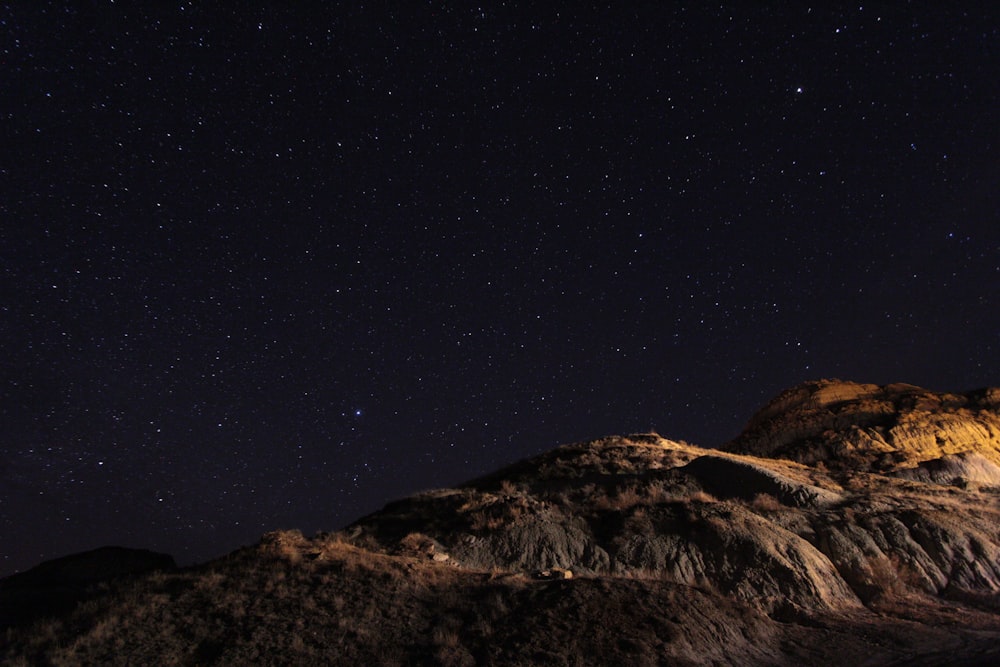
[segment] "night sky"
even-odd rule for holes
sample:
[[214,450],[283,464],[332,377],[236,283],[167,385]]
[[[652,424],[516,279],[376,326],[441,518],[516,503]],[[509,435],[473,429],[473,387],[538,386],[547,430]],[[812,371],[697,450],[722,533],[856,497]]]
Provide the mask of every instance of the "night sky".
[[857,3],[836,11],[797,3],[741,3],[680,9],[668,2],[543,9],[457,3],[311,4],[250,10],[255,3],[45,3],[35,0],[0,5],[0,576],[75,551],[112,543],[166,551],[185,564],[225,553],[273,529],[333,530],[399,496],[463,481],[566,442],[645,430],[711,447],[736,435],[755,410],[781,390],[805,380],[832,377],[879,383],[902,381],[945,391],[1000,384],[1000,20],[950,3]]

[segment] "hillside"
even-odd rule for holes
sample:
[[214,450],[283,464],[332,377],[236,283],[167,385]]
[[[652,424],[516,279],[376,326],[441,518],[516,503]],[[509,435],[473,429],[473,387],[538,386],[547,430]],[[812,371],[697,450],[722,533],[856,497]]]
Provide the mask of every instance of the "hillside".
[[[739,437],[717,450],[646,434],[610,437],[561,447],[461,486],[401,499],[341,530],[308,538],[295,531],[270,533],[257,544],[200,567],[167,569],[94,583],[74,611],[7,629],[0,658],[12,664],[79,664],[596,664],[993,664],[1000,660],[1000,390],[945,395],[906,385],[881,386],[824,380],[789,389],[759,411]],[[0,582],[0,602],[8,603],[9,582]]]

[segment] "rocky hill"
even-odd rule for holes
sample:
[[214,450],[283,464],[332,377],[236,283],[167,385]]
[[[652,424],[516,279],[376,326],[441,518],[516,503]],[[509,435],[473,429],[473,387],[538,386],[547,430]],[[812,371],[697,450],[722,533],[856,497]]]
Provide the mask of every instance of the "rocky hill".
[[14,664],[140,663],[213,664],[862,664],[994,664],[1000,661],[1000,390],[942,394],[907,385],[878,386],[823,380],[789,389],[756,414],[740,436],[717,451],[644,433],[567,445],[456,488],[428,492],[395,502],[339,532],[307,538],[294,531],[268,534],[261,543],[199,567],[106,584],[73,612],[8,630],[0,657]]
[[822,381],[802,385],[786,391],[755,415],[743,433],[725,448],[732,451],[770,458],[780,458],[842,471],[856,470],[947,484],[969,483],[1000,487],[1000,389],[984,389],[960,394],[932,392],[911,385],[895,384],[884,386],[837,381]]

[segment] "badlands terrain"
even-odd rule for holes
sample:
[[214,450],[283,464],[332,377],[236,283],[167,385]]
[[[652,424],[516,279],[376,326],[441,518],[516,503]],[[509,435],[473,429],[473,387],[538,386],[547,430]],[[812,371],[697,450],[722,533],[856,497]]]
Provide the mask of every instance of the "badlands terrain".
[[178,569],[167,556],[114,548],[67,557],[0,581],[0,663],[18,665],[124,664],[639,665],[1000,665],[1000,388],[942,394],[903,384],[882,386],[823,380],[789,389],[757,413],[740,436],[716,450],[648,434],[609,437],[560,447],[454,489],[431,491],[395,502],[339,531],[307,537],[296,531],[270,532],[259,543],[203,565]]

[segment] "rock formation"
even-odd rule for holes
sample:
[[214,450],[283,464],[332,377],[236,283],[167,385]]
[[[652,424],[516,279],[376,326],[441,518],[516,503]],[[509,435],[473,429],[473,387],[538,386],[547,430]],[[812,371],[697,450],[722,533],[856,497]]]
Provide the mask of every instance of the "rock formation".
[[[742,434],[726,446],[727,450],[771,458],[780,458],[837,469],[875,472],[905,476],[917,474],[914,469],[923,466],[964,469],[986,483],[995,484],[1000,477],[1000,389],[984,389],[960,394],[931,392],[911,385],[895,384],[885,386],[828,380],[804,384],[784,392],[754,416]],[[976,455],[972,466],[956,462],[955,456]]]
[[[335,663],[548,664],[632,663],[637,664],[994,664],[1000,656],[1000,390],[942,394],[902,384],[882,386],[823,380],[789,389],[758,412],[740,436],[716,451],[644,433],[567,445],[455,488],[423,493],[395,502],[339,532],[307,538],[296,532],[271,533],[258,545],[188,572],[155,575],[139,586],[107,593],[98,618],[130,619],[122,642],[136,646],[183,646],[175,661],[217,664],[268,661]],[[72,650],[89,662],[113,655],[110,638],[50,631],[49,643],[14,633],[10,657],[45,662]],[[137,612],[122,609],[138,596],[147,601]],[[141,663],[151,656],[138,649],[128,659]],[[72,616],[65,627],[80,627],[81,619]]]

